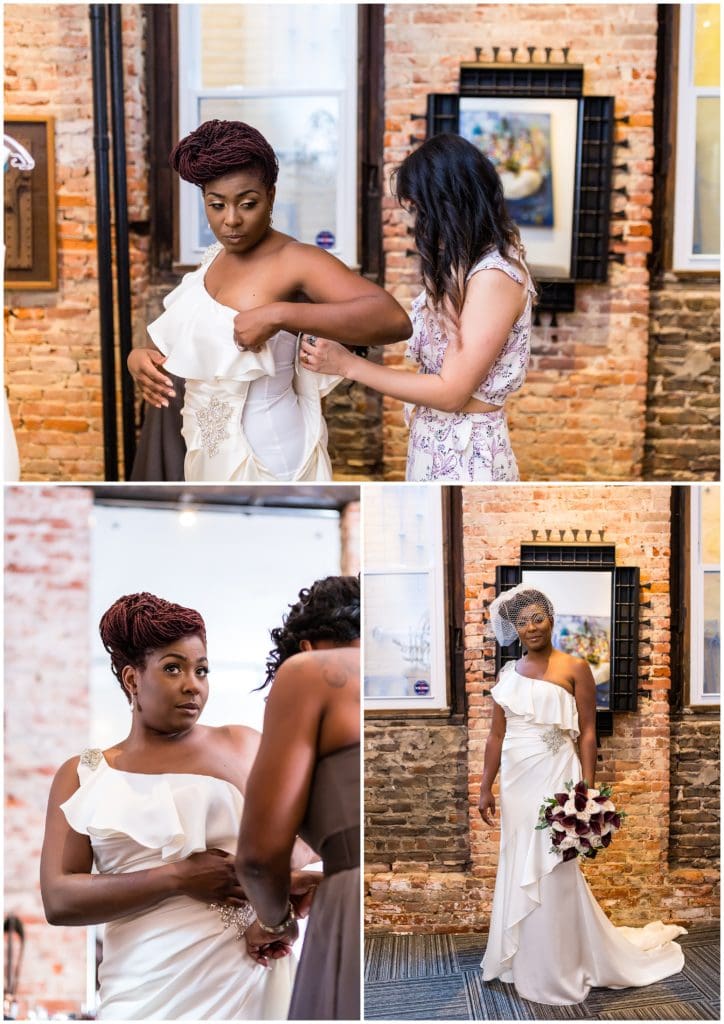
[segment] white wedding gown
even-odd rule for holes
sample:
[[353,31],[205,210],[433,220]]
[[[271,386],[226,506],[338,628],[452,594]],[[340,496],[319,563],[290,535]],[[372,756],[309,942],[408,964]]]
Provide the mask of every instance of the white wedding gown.
[[[182,895],[105,924],[101,970],[99,1019],[138,1020],[286,1020],[293,982],[294,957],[271,961],[271,970],[257,964],[249,957],[233,926],[225,929],[219,913],[199,901]],[[72,829],[90,837],[96,870],[108,874],[129,873],[180,860],[210,847],[235,853],[244,798],[232,783],[205,775],[172,773],[158,775],[123,772],[110,767],[99,751],[84,751],[78,771],[81,787],[61,806]]]
[[180,284],[164,299],[165,312],[146,328],[155,345],[167,358],[162,368],[186,380],[182,431],[187,451],[184,466],[185,480],[213,482],[244,481],[266,482],[331,480],[333,474],[327,450],[327,431],[320,402],[343,378],[311,372],[299,362],[296,336],[283,330],[270,338],[259,353],[237,348],[233,338],[236,310],[214,300],[204,286],[207,270],[222,247],[212,246],[200,268],[185,275]]
[[552,853],[549,830],[535,831],[540,805],[568,780],[581,781],[581,767],[574,741],[580,735],[575,698],[562,686],[520,675],[509,662],[490,693],[506,715],[506,730],[500,765],[501,845],[488,942],[482,965],[485,981],[497,979],[514,984],[521,997],[543,1004],[568,1005],[583,1002],[592,986],[616,988],[648,985],[682,970],[685,955],[673,939],[687,930],[657,921],[640,928],[614,927],[600,908],[575,859],[563,864],[561,854]]

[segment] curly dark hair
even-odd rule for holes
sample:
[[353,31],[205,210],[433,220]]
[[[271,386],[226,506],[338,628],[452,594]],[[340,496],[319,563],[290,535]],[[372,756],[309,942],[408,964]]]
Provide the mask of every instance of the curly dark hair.
[[289,606],[290,610],[283,618],[283,625],[269,631],[274,645],[267,658],[265,682],[256,689],[263,689],[272,682],[281,664],[290,657],[300,652],[302,640],[307,640],[313,643],[323,640],[328,640],[343,645],[359,638],[360,634],[360,586],[359,577],[349,576],[331,576],[315,582],[310,588],[301,589],[298,602]]
[[433,307],[440,311],[446,298],[458,318],[463,308],[467,274],[488,250],[495,248],[506,258],[519,263],[525,259],[519,231],[506,208],[501,180],[492,162],[471,143],[455,133],[443,133],[432,137],[411,153],[393,173],[393,188],[400,205],[411,204],[415,214],[414,242],[421,258],[423,283]]
[[104,648],[111,655],[111,668],[130,704],[131,698],[122,682],[122,670],[129,665],[139,669],[145,667],[147,657],[152,651],[166,646],[177,640],[191,636],[199,636],[206,644],[206,632],[204,620],[198,612],[163,599],[146,592],[122,596],[105,612],[100,621],[99,629]]
[[178,142],[170,154],[169,161],[172,167],[183,179],[203,188],[210,182],[223,175],[239,170],[254,170],[258,172],[266,189],[271,190],[276,183],[279,169],[277,158],[270,144],[258,130],[243,122],[214,119],[203,123],[196,129]]

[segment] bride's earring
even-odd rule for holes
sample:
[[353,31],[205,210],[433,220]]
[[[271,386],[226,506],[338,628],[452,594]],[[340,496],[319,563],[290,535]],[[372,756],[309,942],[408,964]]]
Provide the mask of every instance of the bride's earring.
[[135,701],[135,695],[131,693],[130,708],[131,712],[133,712],[134,711],[136,706]]
[[273,223],[273,211],[271,210],[270,209],[269,216],[268,226],[271,227]]

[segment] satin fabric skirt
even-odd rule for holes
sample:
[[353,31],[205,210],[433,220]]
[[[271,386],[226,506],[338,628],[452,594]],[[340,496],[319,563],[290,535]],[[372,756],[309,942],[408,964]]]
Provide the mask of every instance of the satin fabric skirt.
[[681,970],[685,961],[682,949],[672,940],[686,929],[657,921],[640,928],[617,928],[610,922],[596,902],[576,860],[563,863],[559,854],[552,853],[548,830],[534,830],[542,800],[560,790],[564,781],[581,779],[581,768],[574,743],[568,735],[556,751],[551,750],[543,738],[550,726],[508,718],[501,759],[500,784],[501,846],[488,943],[482,965],[485,981],[497,979],[514,984],[520,996],[545,1005],[571,1005],[584,1001],[591,987],[618,988],[649,985]]

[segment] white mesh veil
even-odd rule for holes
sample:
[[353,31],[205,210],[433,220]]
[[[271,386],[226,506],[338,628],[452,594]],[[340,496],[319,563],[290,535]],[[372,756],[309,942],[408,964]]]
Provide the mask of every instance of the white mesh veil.
[[513,643],[517,637],[516,624],[521,611],[525,608],[535,604],[541,606],[552,620],[554,619],[554,608],[549,598],[539,590],[525,583],[521,583],[499,595],[490,605],[490,613],[493,629],[498,643],[502,646],[507,646]]

